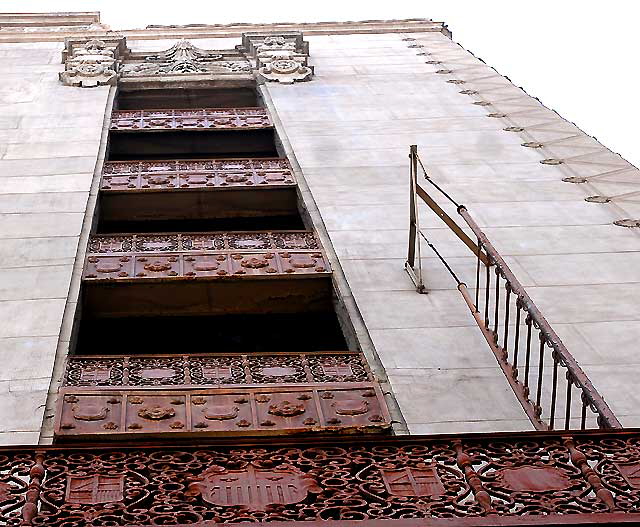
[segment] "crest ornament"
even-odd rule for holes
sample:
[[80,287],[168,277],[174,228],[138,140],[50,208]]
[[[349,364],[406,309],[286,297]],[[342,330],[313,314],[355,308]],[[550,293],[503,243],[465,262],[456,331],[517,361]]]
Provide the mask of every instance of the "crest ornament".
[[244,506],[254,510],[263,511],[273,505],[288,505],[301,502],[307,497],[309,493],[315,494],[320,493],[321,489],[313,477],[293,467],[287,466],[275,468],[262,468],[250,464],[241,469],[229,469],[219,466],[212,466],[207,469],[193,482],[189,485],[185,495],[190,496],[201,496],[204,501],[211,504],[221,506]]
[[125,37],[117,37],[112,39],[81,41],[67,38],[63,59],[65,66],[65,70],[59,74],[59,79],[64,85],[82,87],[94,87],[106,85],[114,85],[117,80],[120,55],[126,50]]
[[278,82],[285,84],[309,80],[313,74],[313,68],[308,65],[308,43],[304,41],[301,33],[297,32],[278,34],[263,34],[251,33],[243,34],[243,47],[255,61],[258,78],[265,81]]

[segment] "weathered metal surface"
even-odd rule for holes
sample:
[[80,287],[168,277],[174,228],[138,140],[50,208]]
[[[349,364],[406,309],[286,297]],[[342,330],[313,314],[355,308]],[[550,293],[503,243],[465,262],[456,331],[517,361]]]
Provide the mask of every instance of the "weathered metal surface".
[[91,238],[83,278],[88,281],[188,278],[215,278],[257,276],[263,277],[299,274],[321,275],[330,273],[329,264],[314,235],[308,231],[287,231],[283,232],[257,232],[181,234],[95,236]]
[[110,127],[111,131],[151,131],[174,130],[214,130],[255,129],[272,128],[273,124],[265,108],[255,107],[253,108],[220,108],[198,109],[150,110],[124,110],[112,112]]
[[[441,217],[441,210],[417,181],[417,168],[419,163],[425,179],[453,204],[477,239],[477,244],[466,235],[461,238],[476,256],[475,299],[432,244],[426,240],[454,278],[462,295],[520,403],[534,426],[539,430],[600,428],[622,428],[621,424],[517,279],[504,260],[471,216],[464,205],[460,205],[429,177],[419,157],[415,146],[410,146],[411,206],[410,245],[406,267],[420,292],[424,292],[419,257],[420,230],[417,218],[417,197],[421,198]],[[458,234],[463,230],[447,215],[444,222]],[[418,268],[413,267],[417,251]]]
[[266,252],[262,253],[237,251],[230,254],[222,253],[156,254],[149,256],[142,254],[115,256],[88,256],[84,276],[84,280],[121,280],[191,278],[213,278],[286,275],[294,273],[299,274],[329,274],[327,260],[321,252]]
[[162,387],[172,388],[247,385],[274,385],[325,383],[355,383],[372,381],[373,377],[362,354],[355,352],[320,352],[316,353],[257,353],[249,355],[239,354],[217,354],[105,356],[69,356],[62,386],[73,386],[75,390],[81,389],[143,387],[157,388]]
[[133,435],[182,434],[188,433],[196,436],[225,434],[250,436],[331,431],[381,431],[390,427],[390,418],[381,392],[377,383],[364,383],[287,386],[264,385],[256,388],[222,388],[206,390],[158,390],[80,391],[69,388],[60,391],[55,432],[57,438],[95,438],[105,436],[117,439],[125,439]]
[[0,447],[0,523],[9,526],[28,525],[59,527],[180,525],[197,527],[242,522],[275,522],[279,525],[311,525],[326,521],[354,527],[368,525],[411,527],[435,525],[572,525],[629,522],[640,517],[640,438],[637,432],[591,433],[529,433],[423,437],[345,436],[321,440],[308,438],[255,440],[250,444],[240,439],[205,441],[179,446],[157,445],[32,448],[17,451]]
[[112,192],[128,192],[162,190],[201,189],[231,189],[261,187],[288,186],[295,185],[295,179],[288,161],[283,158],[269,159],[182,160],[105,162],[104,166],[101,185],[101,191]]
[[316,252],[322,248],[312,231],[252,231],[250,232],[220,232],[149,234],[96,235],[91,237],[88,246],[88,252],[104,254],[117,253],[134,253],[138,252],[151,253],[174,252],[209,251],[291,250]]

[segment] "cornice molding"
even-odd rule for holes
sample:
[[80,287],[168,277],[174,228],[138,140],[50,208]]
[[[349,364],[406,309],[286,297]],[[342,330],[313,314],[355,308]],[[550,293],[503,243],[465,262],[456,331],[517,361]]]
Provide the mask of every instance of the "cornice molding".
[[31,27],[27,31],[5,27],[0,30],[0,42],[49,42],[62,41],[66,38],[103,39],[117,35],[132,40],[187,39],[191,40],[207,38],[228,38],[241,37],[243,33],[251,32],[272,33],[291,31],[302,31],[306,36],[323,35],[389,33],[440,32],[450,37],[451,33],[444,22],[435,22],[429,19],[379,20],[336,22],[252,24],[244,23],[209,25],[157,26],[146,26],[148,28],[113,31],[107,31],[103,28],[89,29],[67,28],[63,16],[58,27],[47,28]]

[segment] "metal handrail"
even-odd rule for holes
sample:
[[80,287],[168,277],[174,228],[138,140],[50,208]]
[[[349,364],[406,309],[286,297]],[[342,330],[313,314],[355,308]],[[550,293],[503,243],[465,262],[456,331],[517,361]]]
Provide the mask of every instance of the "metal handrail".
[[[458,288],[496,358],[515,394],[533,425],[540,430],[551,430],[556,428],[557,412],[564,403],[564,429],[572,428],[573,391],[577,389],[580,396],[580,429],[586,429],[588,409],[597,416],[596,422],[599,428],[623,428],[620,422],[530,297],[504,260],[471,216],[465,206],[459,204],[429,177],[418,156],[416,147],[412,145],[410,153],[412,160],[412,207],[417,218],[410,220],[410,243],[420,244],[419,237],[423,237],[452,275]],[[416,201],[418,197],[424,200],[476,255],[476,271],[475,300],[471,295],[466,284],[460,280],[437,250],[419,229]],[[447,214],[446,219],[430,203],[435,203],[431,197],[427,200],[422,197],[429,194],[417,182],[417,164],[422,168],[426,180],[455,205],[458,212],[477,239],[477,243],[468,244],[468,235],[460,236],[464,231]],[[421,262],[408,258],[406,267],[413,270],[416,266],[419,272],[410,273],[419,292],[427,292],[423,282],[416,282],[415,277],[422,279]],[[549,354],[547,349],[551,349],[552,386],[550,391],[544,390],[545,362]],[[559,400],[559,368],[564,370],[566,382],[564,401]],[[515,328],[510,340],[509,330],[512,320],[511,307],[515,307]],[[537,354],[531,345],[534,329],[538,332]],[[501,303],[501,278],[505,292],[503,305]],[[484,291],[484,308],[481,304],[480,290]],[[495,284],[491,284],[492,266],[495,274]],[[522,336],[522,320],[526,329],[526,337]],[[501,304],[505,313],[501,324]],[[483,288],[481,282],[482,274],[486,276]],[[485,268],[485,272],[481,273],[481,263]],[[413,253],[410,245],[409,256]],[[524,351],[524,361],[520,355]],[[548,406],[548,416],[544,411]],[[515,302],[510,298],[515,295]]]

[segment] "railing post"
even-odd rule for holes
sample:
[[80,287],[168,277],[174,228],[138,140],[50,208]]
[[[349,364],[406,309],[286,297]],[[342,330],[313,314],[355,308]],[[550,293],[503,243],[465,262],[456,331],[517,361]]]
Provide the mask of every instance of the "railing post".
[[417,194],[417,145],[411,145],[409,154],[410,164],[410,199],[409,222],[409,242],[407,259],[405,267],[416,287],[417,292],[422,293],[426,293],[422,272],[421,252],[419,236],[419,216]]

